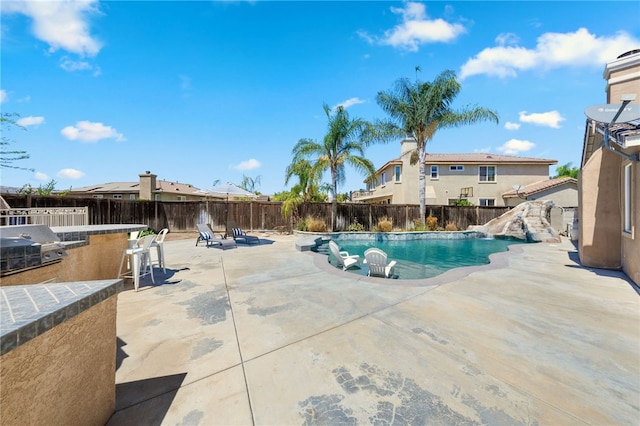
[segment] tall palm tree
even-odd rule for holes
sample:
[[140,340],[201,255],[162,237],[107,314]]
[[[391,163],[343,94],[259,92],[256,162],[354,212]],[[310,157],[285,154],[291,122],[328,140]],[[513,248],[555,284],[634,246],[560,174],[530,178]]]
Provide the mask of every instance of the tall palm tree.
[[363,172],[369,177],[375,174],[375,169],[373,163],[364,157],[365,148],[378,137],[372,124],[365,120],[358,118],[351,119],[346,111],[342,106],[338,106],[334,113],[328,105],[324,104],[323,107],[328,120],[328,128],[322,144],[310,139],[300,139],[292,150],[293,158],[292,165],[302,160],[309,160],[313,170],[320,173],[329,170],[331,177],[332,210],[331,219],[331,229],[335,230],[335,221],[337,214],[337,186],[345,182],[345,165],[349,164],[358,171]]
[[391,91],[379,91],[376,100],[380,107],[390,115],[391,119],[380,124],[394,128],[415,140],[418,147],[411,157],[411,164],[419,163],[419,192],[421,224],[425,224],[426,207],[425,202],[426,162],[426,144],[432,140],[437,130],[465,125],[474,124],[481,121],[493,121],[498,123],[499,119],[497,113],[491,110],[475,106],[467,106],[460,109],[453,109],[451,105],[453,101],[460,92],[461,86],[457,80],[455,72],[446,69],[432,82],[419,82],[416,77],[414,84],[405,78],[398,79]]

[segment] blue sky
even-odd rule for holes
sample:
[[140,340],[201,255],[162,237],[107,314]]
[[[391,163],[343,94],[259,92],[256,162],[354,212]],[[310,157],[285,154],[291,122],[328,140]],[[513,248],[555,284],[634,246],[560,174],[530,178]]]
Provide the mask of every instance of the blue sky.
[[[438,132],[426,151],[435,153],[486,152],[556,159],[559,165],[580,162],[585,123],[584,108],[605,102],[604,64],[629,50],[640,48],[640,3],[633,1],[521,2],[249,1],[27,1],[1,1],[1,76],[0,97],[2,113],[17,113],[25,130],[15,129],[4,135],[15,142],[9,148],[28,151],[30,158],[14,164],[34,171],[2,169],[2,186],[43,185],[54,179],[58,190],[116,181],[137,181],[139,174],[149,170],[161,179],[210,188],[216,180],[240,183],[244,175],[261,181],[257,189],[268,194],[285,190],[284,177],[294,144],[303,137],[321,141],[327,128],[322,104],[346,106],[350,116],[372,120],[386,117],[374,100],[378,91],[390,89],[398,77],[417,77],[428,82],[447,69],[455,71],[463,87],[453,106],[477,105],[495,110],[501,118],[498,125],[488,123]],[[370,147],[365,155],[378,167],[400,155],[399,141]],[[347,180],[339,192],[363,188],[363,176],[347,168]]]

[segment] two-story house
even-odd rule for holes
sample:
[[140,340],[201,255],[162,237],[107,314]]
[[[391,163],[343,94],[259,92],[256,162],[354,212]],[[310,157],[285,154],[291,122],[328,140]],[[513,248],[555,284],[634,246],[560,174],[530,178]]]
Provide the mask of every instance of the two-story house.
[[[461,198],[480,206],[502,206],[509,205],[503,195],[517,188],[522,188],[535,183],[549,180],[549,167],[557,162],[556,160],[481,153],[460,153],[458,154],[427,154],[425,163],[426,169],[426,177],[425,192],[427,205],[448,205]],[[419,204],[419,168],[417,164],[410,165],[411,152],[417,148],[414,138],[405,138],[401,143],[401,154],[399,158],[389,161],[376,171],[377,182],[367,183],[367,191],[352,194],[352,200],[358,202],[400,204]]]
[[[586,122],[580,178],[579,198],[579,255],[581,264],[592,267],[614,269],[622,269],[636,284],[640,284],[640,100],[640,48],[626,53],[606,64],[603,77],[606,81],[606,100],[614,114],[622,104],[623,98],[635,98],[624,108],[634,111],[628,121],[617,120],[606,132],[609,123],[596,121],[588,118]],[[608,141],[604,139],[606,133],[609,137]]]

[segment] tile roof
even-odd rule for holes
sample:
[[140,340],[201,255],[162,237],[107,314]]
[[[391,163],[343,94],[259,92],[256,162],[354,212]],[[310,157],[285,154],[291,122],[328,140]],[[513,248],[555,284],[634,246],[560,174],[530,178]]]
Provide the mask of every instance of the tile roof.
[[484,164],[493,163],[501,163],[520,164],[524,163],[537,164],[556,164],[558,160],[539,158],[525,157],[485,153],[457,153],[453,154],[435,153],[428,153],[426,157],[426,163],[432,164],[436,164],[440,163],[445,164],[451,164],[480,163]]
[[541,181],[530,184],[520,188],[517,192],[514,190],[509,191],[501,195],[506,198],[515,197],[519,194],[526,197],[534,194],[540,192],[569,183],[573,183],[577,185],[577,180],[573,178],[567,177],[562,177],[558,178],[554,178]]
[[[83,187],[72,188],[71,192],[74,193],[80,192],[87,193],[139,193],[140,182],[111,182],[102,184],[94,185]],[[167,193],[177,193],[189,195],[201,195],[199,188],[197,188],[190,184],[179,183],[161,180],[156,180],[156,187],[154,192]]]

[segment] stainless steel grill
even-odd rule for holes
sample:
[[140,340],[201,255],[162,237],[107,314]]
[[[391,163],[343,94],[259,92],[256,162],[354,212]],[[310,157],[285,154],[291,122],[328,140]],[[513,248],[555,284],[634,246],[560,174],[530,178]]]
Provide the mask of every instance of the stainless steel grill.
[[17,272],[21,270],[45,265],[56,261],[67,255],[64,247],[55,233],[47,225],[17,225],[15,226],[6,226],[0,227],[0,271],[3,275],[9,273]]

